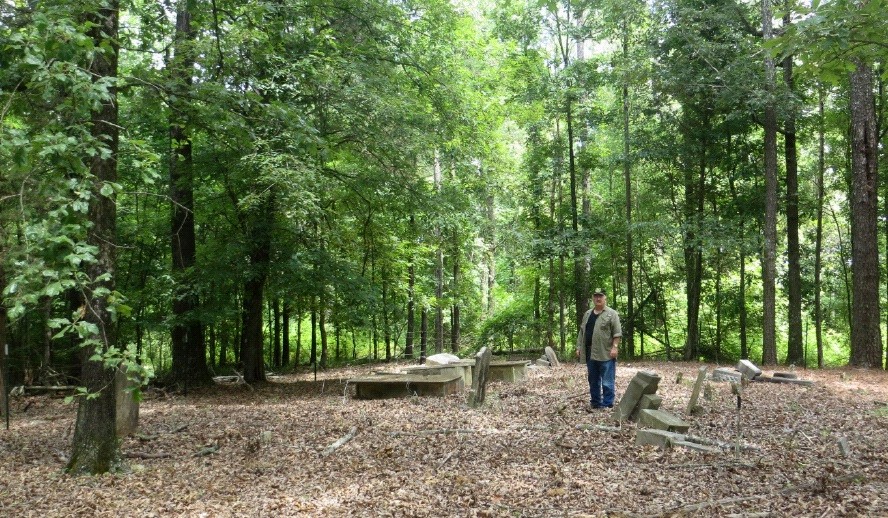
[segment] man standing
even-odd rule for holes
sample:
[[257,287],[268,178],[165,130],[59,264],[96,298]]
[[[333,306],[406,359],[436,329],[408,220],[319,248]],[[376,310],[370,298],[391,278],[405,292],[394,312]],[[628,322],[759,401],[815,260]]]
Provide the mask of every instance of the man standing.
[[586,312],[582,320],[577,339],[577,355],[586,363],[590,393],[589,411],[604,407],[609,408],[613,407],[615,394],[615,373],[618,348],[622,334],[621,323],[617,312],[606,305],[607,299],[603,289],[597,288],[593,295],[594,306]]

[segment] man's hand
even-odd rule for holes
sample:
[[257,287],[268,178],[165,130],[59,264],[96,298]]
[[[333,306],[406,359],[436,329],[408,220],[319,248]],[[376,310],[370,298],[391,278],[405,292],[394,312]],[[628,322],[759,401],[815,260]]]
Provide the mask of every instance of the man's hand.
[[618,350],[616,345],[613,345],[610,351],[610,358],[612,359],[616,359],[618,355]]

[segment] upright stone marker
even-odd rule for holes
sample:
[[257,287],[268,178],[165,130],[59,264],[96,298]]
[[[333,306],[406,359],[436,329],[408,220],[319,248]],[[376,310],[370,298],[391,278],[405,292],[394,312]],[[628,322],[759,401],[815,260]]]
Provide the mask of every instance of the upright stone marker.
[[132,389],[137,388],[136,383],[128,379],[124,367],[118,367],[115,376],[116,412],[116,429],[118,437],[125,437],[135,432],[138,428],[139,404],[136,400]]
[[698,374],[687,409],[687,414],[692,415],[698,411],[698,407],[697,402],[704,382],[707,374],[707,367],[703,366],[698,369]]
[[639,371],[633,378],[620,400],[620,402],[615,408],[613,414],[613,420],[618,421],[624,421],[634,414],[642,396],[646,394],[655,394],[660,380],[660,376],[651,372]]
[[476,362],[473,374],[472,389],[469,402],[471,407],[476,407],[483,403],[486,395],[486,386],[492,354],[490,350],[485,345],[475,356]]
[[552,367],[560,367],[560,362],[555,351],[549,346],[547,346],[544,351],[546,359],[547,359]]

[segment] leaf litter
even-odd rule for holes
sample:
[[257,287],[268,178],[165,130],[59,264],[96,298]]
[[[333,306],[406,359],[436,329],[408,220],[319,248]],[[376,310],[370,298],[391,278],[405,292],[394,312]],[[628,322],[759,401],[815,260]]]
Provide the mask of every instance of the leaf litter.
[[[283,375],[252,387],[220,385],[183,394],[148,393],[140,408],[139,432],[120,444],[128,467],[125,472],[92,477],[73,477],[63,473],[77,407],[48,396],[13,398],[10,430],[0,430],[0,516],[32,517],[105,516],[205,517],[320,516],[888,516],[888,372],[853,368],[796,372],[815,382],[813,387],[754,382],[743,388],[739,419],[742,451],[727,449],[718,454],[635,445],[636,423],[613,423],[609,410],[586,413],[587,391],[584,366],[572,363],[556,368],[530,368],[526,379],[517,383],[490,382],[485,403],[474,410],[467,405],[465,395],[376,400],[353,400],[346,379],[369,373],[374,367],[335,368],[322,373]],[[685,412],[700,363],[620,363],[617,372],[618,399],[637,370],[659,373],[661,408],[689,422],[689,434],[723,445],[738,444],[738,409],[729,385],[712,381],[694,416]]]

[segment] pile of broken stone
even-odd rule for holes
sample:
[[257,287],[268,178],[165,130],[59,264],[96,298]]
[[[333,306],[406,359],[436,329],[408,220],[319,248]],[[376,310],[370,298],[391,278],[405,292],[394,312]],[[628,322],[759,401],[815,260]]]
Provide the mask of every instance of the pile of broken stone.
[[[661,377],[653,372],[639,371],[631,380],[614,411],[612,418],[620,427],[626,421],[637,421],[636,445],[654,445],[662,448],[681,447],[705,453],[716,453],[754,449],[754,445],[742,444],[738,420],[738,436],[735,442],[727,443],[687,434],[691,425],[676,415],[659,409],[662,399],[656,393]],[[812,385],[812,381],[799,379],[794,373],[779,372],[771,376],[763,376],[761,370],[748,360],[741,360],[734,369],[728,368],[716,368],[709,380],[715,382],[731,382],[734,391],[741,391],[744,380]],[[707,376],[708,367],[698,368],[698,375],[687,408],[687,415],[695,415],[700,409],[697,402]],[[620,428],[581,424],[576,428],[585,429],[617,430]]]

